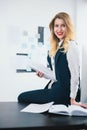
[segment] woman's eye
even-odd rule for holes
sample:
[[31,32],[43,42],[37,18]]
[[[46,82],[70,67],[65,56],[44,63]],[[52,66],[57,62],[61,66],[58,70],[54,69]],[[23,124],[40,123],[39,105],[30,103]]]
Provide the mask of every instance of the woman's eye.
[[62,27],[65,27],[65,24],[63,24]]
[[54,25],[54,27],[65,27],[65,24],[61,24],[63,25]]
[[54,27],[58,27],[60,25],[54,25]]

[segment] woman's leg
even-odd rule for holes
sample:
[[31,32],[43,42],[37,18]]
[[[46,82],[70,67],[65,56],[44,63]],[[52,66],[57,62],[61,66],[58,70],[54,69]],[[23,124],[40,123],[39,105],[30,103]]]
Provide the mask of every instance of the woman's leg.
[[39,90],[34,90],[21,93],[18,97],[18,102],[25,103],[46,103],[50,101],[49,96],[49,89],[43,89]]
[[65,105],[69,104],[69,100],[70,102],[69,97],[69,91],[68,90],[63,88],[64,87],[54,87],[51,89],[43,89],[30,91],[21,93],[18,97],[18,101],[22,103],[40,103],[40,104],[49,102],[54,101],[55,104],[65,104]]

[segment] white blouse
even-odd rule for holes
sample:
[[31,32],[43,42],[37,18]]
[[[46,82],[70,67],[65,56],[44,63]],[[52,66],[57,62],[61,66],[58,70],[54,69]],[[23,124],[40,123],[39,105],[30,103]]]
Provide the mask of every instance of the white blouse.
[[71,90],[70,93],[70,97],[75,98],[77,94],[78,87],[79,83],[80,71],[80,49],[76,42],[74,41],[69,41],[69,49],[67,53],[67,58],[69,69],[71,74],[70,89]]

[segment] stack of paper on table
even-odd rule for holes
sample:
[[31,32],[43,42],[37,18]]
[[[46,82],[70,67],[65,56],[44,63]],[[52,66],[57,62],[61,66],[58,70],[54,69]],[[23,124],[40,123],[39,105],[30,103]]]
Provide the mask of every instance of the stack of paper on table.
[[42,113],[47,111],[49,113],[57,114],[61,115],[76,116],[87,116],[87,109],[84,108],[79,106],[74,105],[70,105],[67,107],[66,105],[60,104],[54,104],[54,102],[50,102],[48,103],[42,104],[38,104],[32,103],[28,105],[28,106],[21,110],[21,112],[25,112],[36,113]]
[[49,108],[48,112],[51,113],[64,115],[75,116],[87,116],[87,109],[84,108],[76,105],[69,105],[68,107],[65,105],[60,104],[58,105],[53,105]]

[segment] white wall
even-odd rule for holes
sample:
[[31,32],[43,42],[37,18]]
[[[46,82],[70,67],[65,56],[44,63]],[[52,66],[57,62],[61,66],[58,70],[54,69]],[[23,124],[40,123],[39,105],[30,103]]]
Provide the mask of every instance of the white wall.
[[[74,23],[76,26],[76,1],[70,0],[52,0],[54,1],[46,0],[42,0],[44,1],[38,0],[0,0],[0,101],[17,101],[17,97],[19,93],[24,91],[29,90],[43,88],[48,81],[47,80],[38,78],[34,73],[16,73],[16,66],[15,68],[16,62],[16,55],[15,55],[18,50],[18,48],[20,45],[20,43],[19,30],[23,30],[24,29],[30,31],[30,35],[35,35],[37,30],[36,30],[38,25],[48,27],[48,25],[50,21],[56,13],[60,11],[64,11],[68,12],[71,16]],[[16,36],[15,38],[14,36],[14,32]]]
[[81,45],[82,49],[82,68],[81,75],[82,73],[81,84],[81,89],[82,87],[81,92],[81,96],[82,94],[81,99],[82,102],[86,102],[87,104],[87,0],[77,0],[77,33],[78,41]]

